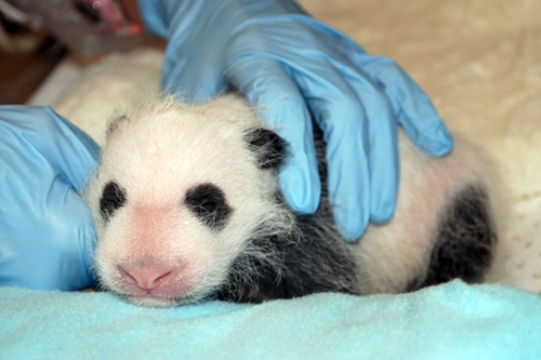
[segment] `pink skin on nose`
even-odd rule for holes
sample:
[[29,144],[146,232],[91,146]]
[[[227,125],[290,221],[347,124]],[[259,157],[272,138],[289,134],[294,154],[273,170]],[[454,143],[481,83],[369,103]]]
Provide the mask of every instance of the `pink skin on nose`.
[[168,282],[173,278],[174,269],[163,267],[149,267],[123,266],[118,265],[118,268],[123,278],[130,283],[145,291],[151,291]]

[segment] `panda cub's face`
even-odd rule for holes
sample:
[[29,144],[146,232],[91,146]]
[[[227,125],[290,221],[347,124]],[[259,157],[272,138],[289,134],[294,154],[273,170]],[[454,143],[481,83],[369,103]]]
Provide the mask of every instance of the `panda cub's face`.
[[87,187],[86,198],[91,209],[98,238],[95,254],[95,269],[101,286],[137,304],[149,306],[170,306],[203,298],[219,288],[227,280],[231,264],[244,250],[256,232],[264,231],[266,224],[272,224],[286,209],[275,201],[277,186],[273,170],[282,160],[284,152],[280,139],[273,132],[263,129],[251,110],[237,96],[232,95],[219,98],[205,105],[186,105],[174,103],[171,99],[159,101],[111,125],[99,168]]

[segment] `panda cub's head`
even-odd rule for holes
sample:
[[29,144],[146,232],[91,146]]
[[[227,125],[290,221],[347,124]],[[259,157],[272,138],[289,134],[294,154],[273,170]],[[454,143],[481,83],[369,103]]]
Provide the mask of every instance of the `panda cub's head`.
[[99,167],[90,182],[85,197],[91,209],[98,239],[95,252],[95,269],[101,287],[111,291],[137,304],[149,306],[168,306],[200,300],[223,286],[230,276],[234,260],[250,249],[250,242],[255,237],[268,236],[287,231],[293,220],[289,211],[276,197],[278,190],[274,170],[280,164],[285,154],[283,143],[275,133],[262,127],[260,122],[242,99],[235,95],[227,95],[202,105],[177,104],[172,98],[158,100],[110,124]]

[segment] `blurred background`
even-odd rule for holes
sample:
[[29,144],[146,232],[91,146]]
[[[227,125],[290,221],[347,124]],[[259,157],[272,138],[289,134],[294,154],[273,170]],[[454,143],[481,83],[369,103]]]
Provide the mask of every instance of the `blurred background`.
[[33,31],[27,26],[21,25],[11,21],[0,13],[0,104],[24,104],[59,61],[66,55],[66,48],[52,37],[43,32]]
[[136,2],[125,0],[0,0],[0,104],[19,104],[26,103],[39,86],[61,60],[69,57],[72,62],[83,67],[96,61],[108,52],[128,50],[135,47],[159,43],[161,42],[145,34],[141,25],[129,14],[136,10],[123,7],[123,2],[132,6]]

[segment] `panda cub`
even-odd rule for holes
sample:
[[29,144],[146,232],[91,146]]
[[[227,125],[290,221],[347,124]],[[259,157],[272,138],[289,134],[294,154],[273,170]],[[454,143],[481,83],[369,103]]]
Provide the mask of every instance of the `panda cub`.
[[399,196],[394,217],[384,226],[369,225],[364,235],[355,244],[344,241],[334,224],[325,188],[324,146],[319,133],[316,138],[324,193],[318,210],[314,215],[296,215],[284,203],[277,184],[276,172],[282,162],[287,160],[287,145],[274,132],[264,127],[242,98],[233,94],[219,97],[205,104],[199,105],[176,103],[172,97],[160,99],[112,122],[109,127],[99,166],[90,180],[85,196],[92,213],[98,239],[95,252],[95,270],[101,288],[114,293],[133,303],[146,306],[173,306],[216,296],[226,300],[255,302],[276,298],[290,298],[317,292],[335,291],[353,294],[394,293],[406,292],[458,278],[471,283],[483,281],[491,265],[498,236],[493,210],[495,189],[489,181],[491,168],[474,146],[457,140],[453,152],[442,159],[434,160],[419,152],[403,133],[398,135],[401,163]]

